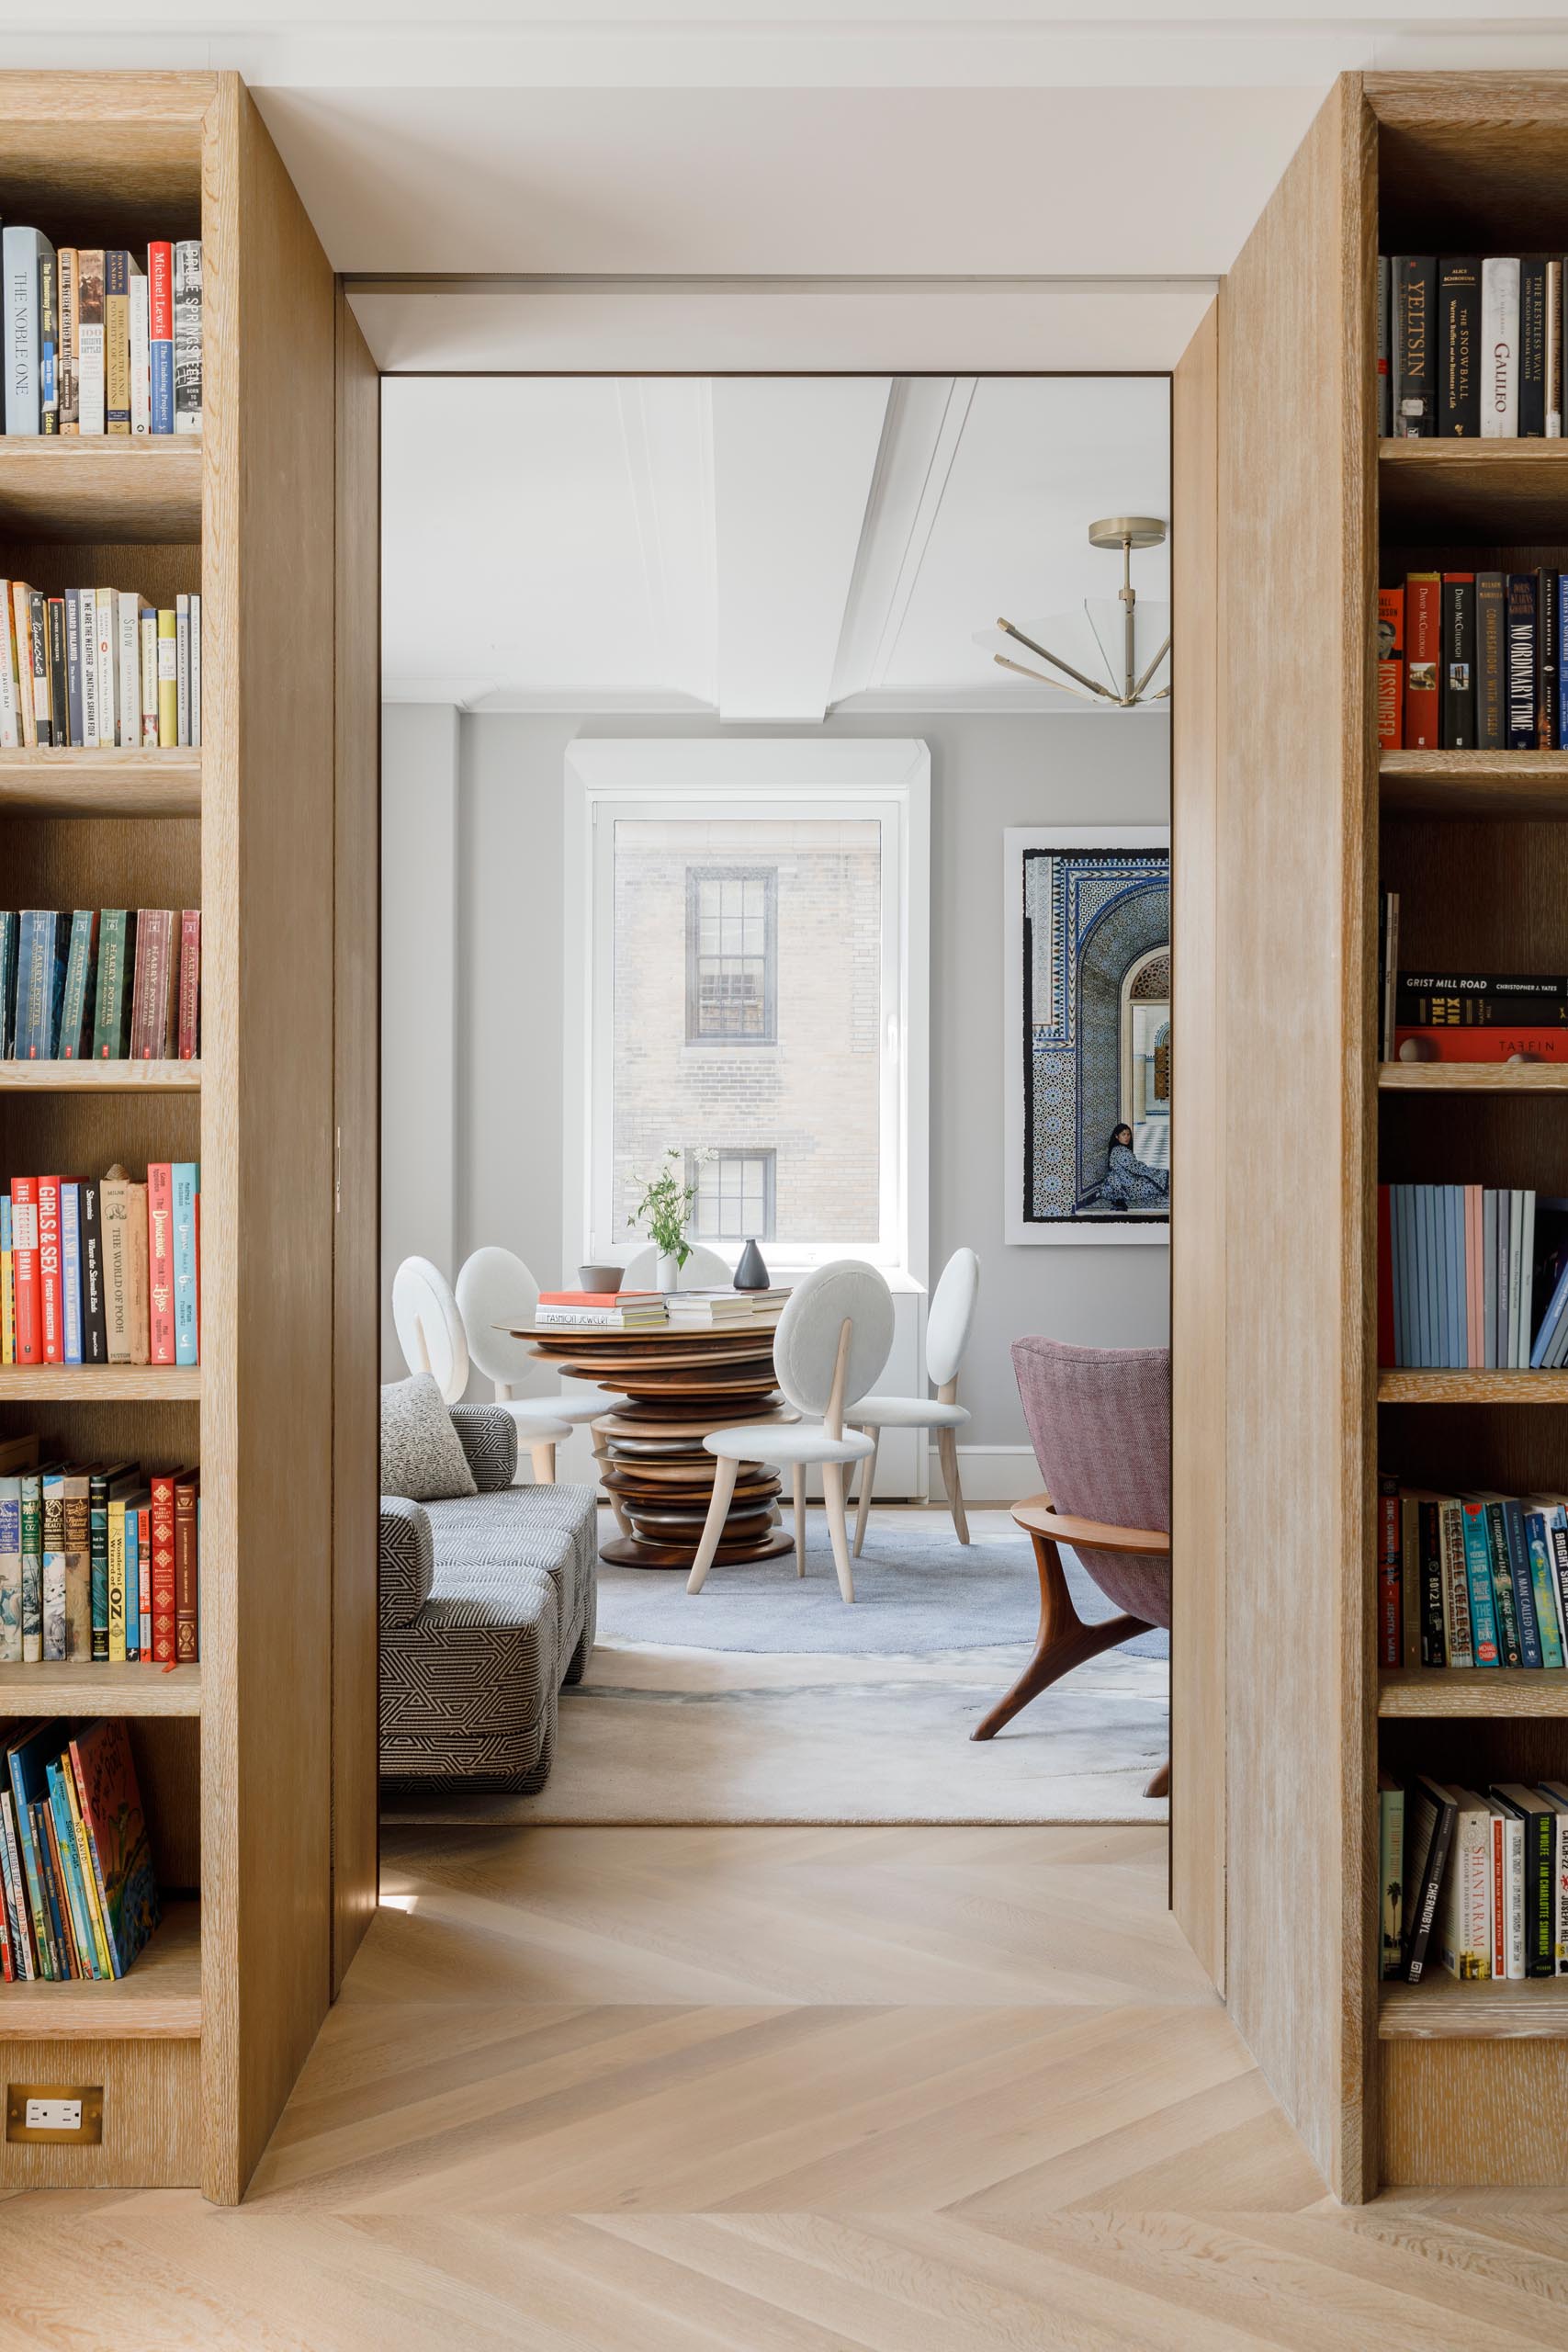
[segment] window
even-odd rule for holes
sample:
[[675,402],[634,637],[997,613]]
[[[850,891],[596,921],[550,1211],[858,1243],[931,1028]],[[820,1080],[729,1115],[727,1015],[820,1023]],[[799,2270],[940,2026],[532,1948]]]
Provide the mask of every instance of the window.
[[772,1043],[776,1035],[776,869],[746,870],[693,866],[687,870],[686,905],[687,975],[686,1034],[688,1042]]
[[581,918],[582,969],[568,977],[563,1247],[570,1262],[627,1250],[640,1192],[670,1149],[680,1152],[696,1193],[692,1237],[732,1258],[751,1234],[772,1244],[770,1263],[797,1268],[845,1254],[919,1272],[924,1259],[926,1131],[927,757],[923,744],[898,740],[807,743],[755,739],[576,741],[569,751],[569,889]]
[[693,1238],[705,1243],[773,1239],[774,1151],[751,1152],[716,1148],[704,1159],[688,1159],[688,1181],[695,1185]]

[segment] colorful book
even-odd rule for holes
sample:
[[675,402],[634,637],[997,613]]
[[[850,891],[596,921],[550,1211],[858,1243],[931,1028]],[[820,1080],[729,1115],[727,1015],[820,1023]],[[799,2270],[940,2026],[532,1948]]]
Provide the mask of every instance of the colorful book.
[[198,1657],[197,1475],[187,1471],[175,1478],[174,1495],[175,1600],[175,1657],[178,1663],[194,1663]]
[[38,1254],[41,1347],[41,1361],[48,1365],[63,1363],[62,1289],[61,1281],[59,1180],[57,1176],[39,1176],[38,1183],[39,1250]]
[[175,1555],[175,1480],[170,1475],[157,1475],[151,1481],[151,1538],[152,1661],[159,1667],[175,1663],[176,1652],[176,1608]]
[[80,1364],[84,1362],[82,1253],[80,1187],[75,1180],[61,1179],[59,1190],[60,1210],[62,1360],[66,1364]]
[[173,1169],[170,1163],[150,1163],[147,1184],[149,1291],[149,1361],[153,1364],[173,1364],[177,1361],[175,1335]]
[[102,249],[78,249],[78,316],[77,337],[79,430],[83,436],[103,436],[106,427],[105,254]]
[[175,1362],[180,1366],[197,1363],[196,1208],[200,1174],[196,1163],[174,1163],[170,1171],[172,1266],[173,1276]]
[[129,1057],[136,933],[136,911],[120,909],[107,909],[101,911],[92,1052],[96,1059],[116,1060]]
[[90,1057],[96,1001],[98,951],[99,916],[96,910],[77,910],[72,914],[56,1057],[74,1061]]
[[106,1272],[106,1341],[108,1363],[146,1363],[149,1360],[147,1186],[130,1180],[125,1169],[117,1162],[100,1184]]
[[96,1885],[115,1974],[122,1977],[160,1923],[161,1911],[146,1821],[124,1718],[109,1717],[97,1720],[71,1739],[69,1753],[93,1863]]
[[174,426],[175,433],[199,433],[203,422],[202,247],[198,241],[175,242],[173,255],[174,331]]
[[175,402],[173,246],[168,241],[154,241],[148,246],[150,430],[155,435],[172,435],[175,429]]
[[200,1044],[199,1013],[200,972],[200,910],[189,909],[182,910],[180,921],[180,942],[177,1053],[180,1059],[189,1061],[199,1057]]
[[103,1244],[100,1186],[88,1180],[80,1185],[82,1325],[83,1362],[93,1364],[107,1364],[106,1269]]
[[17,1475],[0,1475],[0,1664],[21,1664],[22,1657],[21,1520],[21,1476]]

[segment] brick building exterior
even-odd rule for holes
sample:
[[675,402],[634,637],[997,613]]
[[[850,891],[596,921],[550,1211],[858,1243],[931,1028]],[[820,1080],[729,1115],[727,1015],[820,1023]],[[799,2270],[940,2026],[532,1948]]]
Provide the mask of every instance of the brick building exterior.
[[614,1056],[615,1226],[621,1235],[644,1182],[670,1145],[718,1156],[694,1170],[701,1188],[694,1238],[724,1242],[746,1238],[850,1243],[874,1240],[879,1226],[880,829],[872,820],[619,820],[615,855]]

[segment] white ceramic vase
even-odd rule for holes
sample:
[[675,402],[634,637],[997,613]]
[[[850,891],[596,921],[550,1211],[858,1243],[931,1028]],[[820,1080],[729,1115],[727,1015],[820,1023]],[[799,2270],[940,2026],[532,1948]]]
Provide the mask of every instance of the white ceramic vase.
[[672,1293],[680,1287],[680,1261],[674,1252],[662,1252],[658,1256],[656,1276],[658,1288],[663,1293]]

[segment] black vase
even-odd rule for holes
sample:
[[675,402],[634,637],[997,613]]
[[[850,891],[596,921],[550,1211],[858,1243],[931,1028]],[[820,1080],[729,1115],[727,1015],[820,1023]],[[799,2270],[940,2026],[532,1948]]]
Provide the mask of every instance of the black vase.
[[739,1291],[753,1292],[766,1290],[770,1285],[769,1273],[756,1240],[750,1238],[746,1242],[735,1272],[734,1286]]

